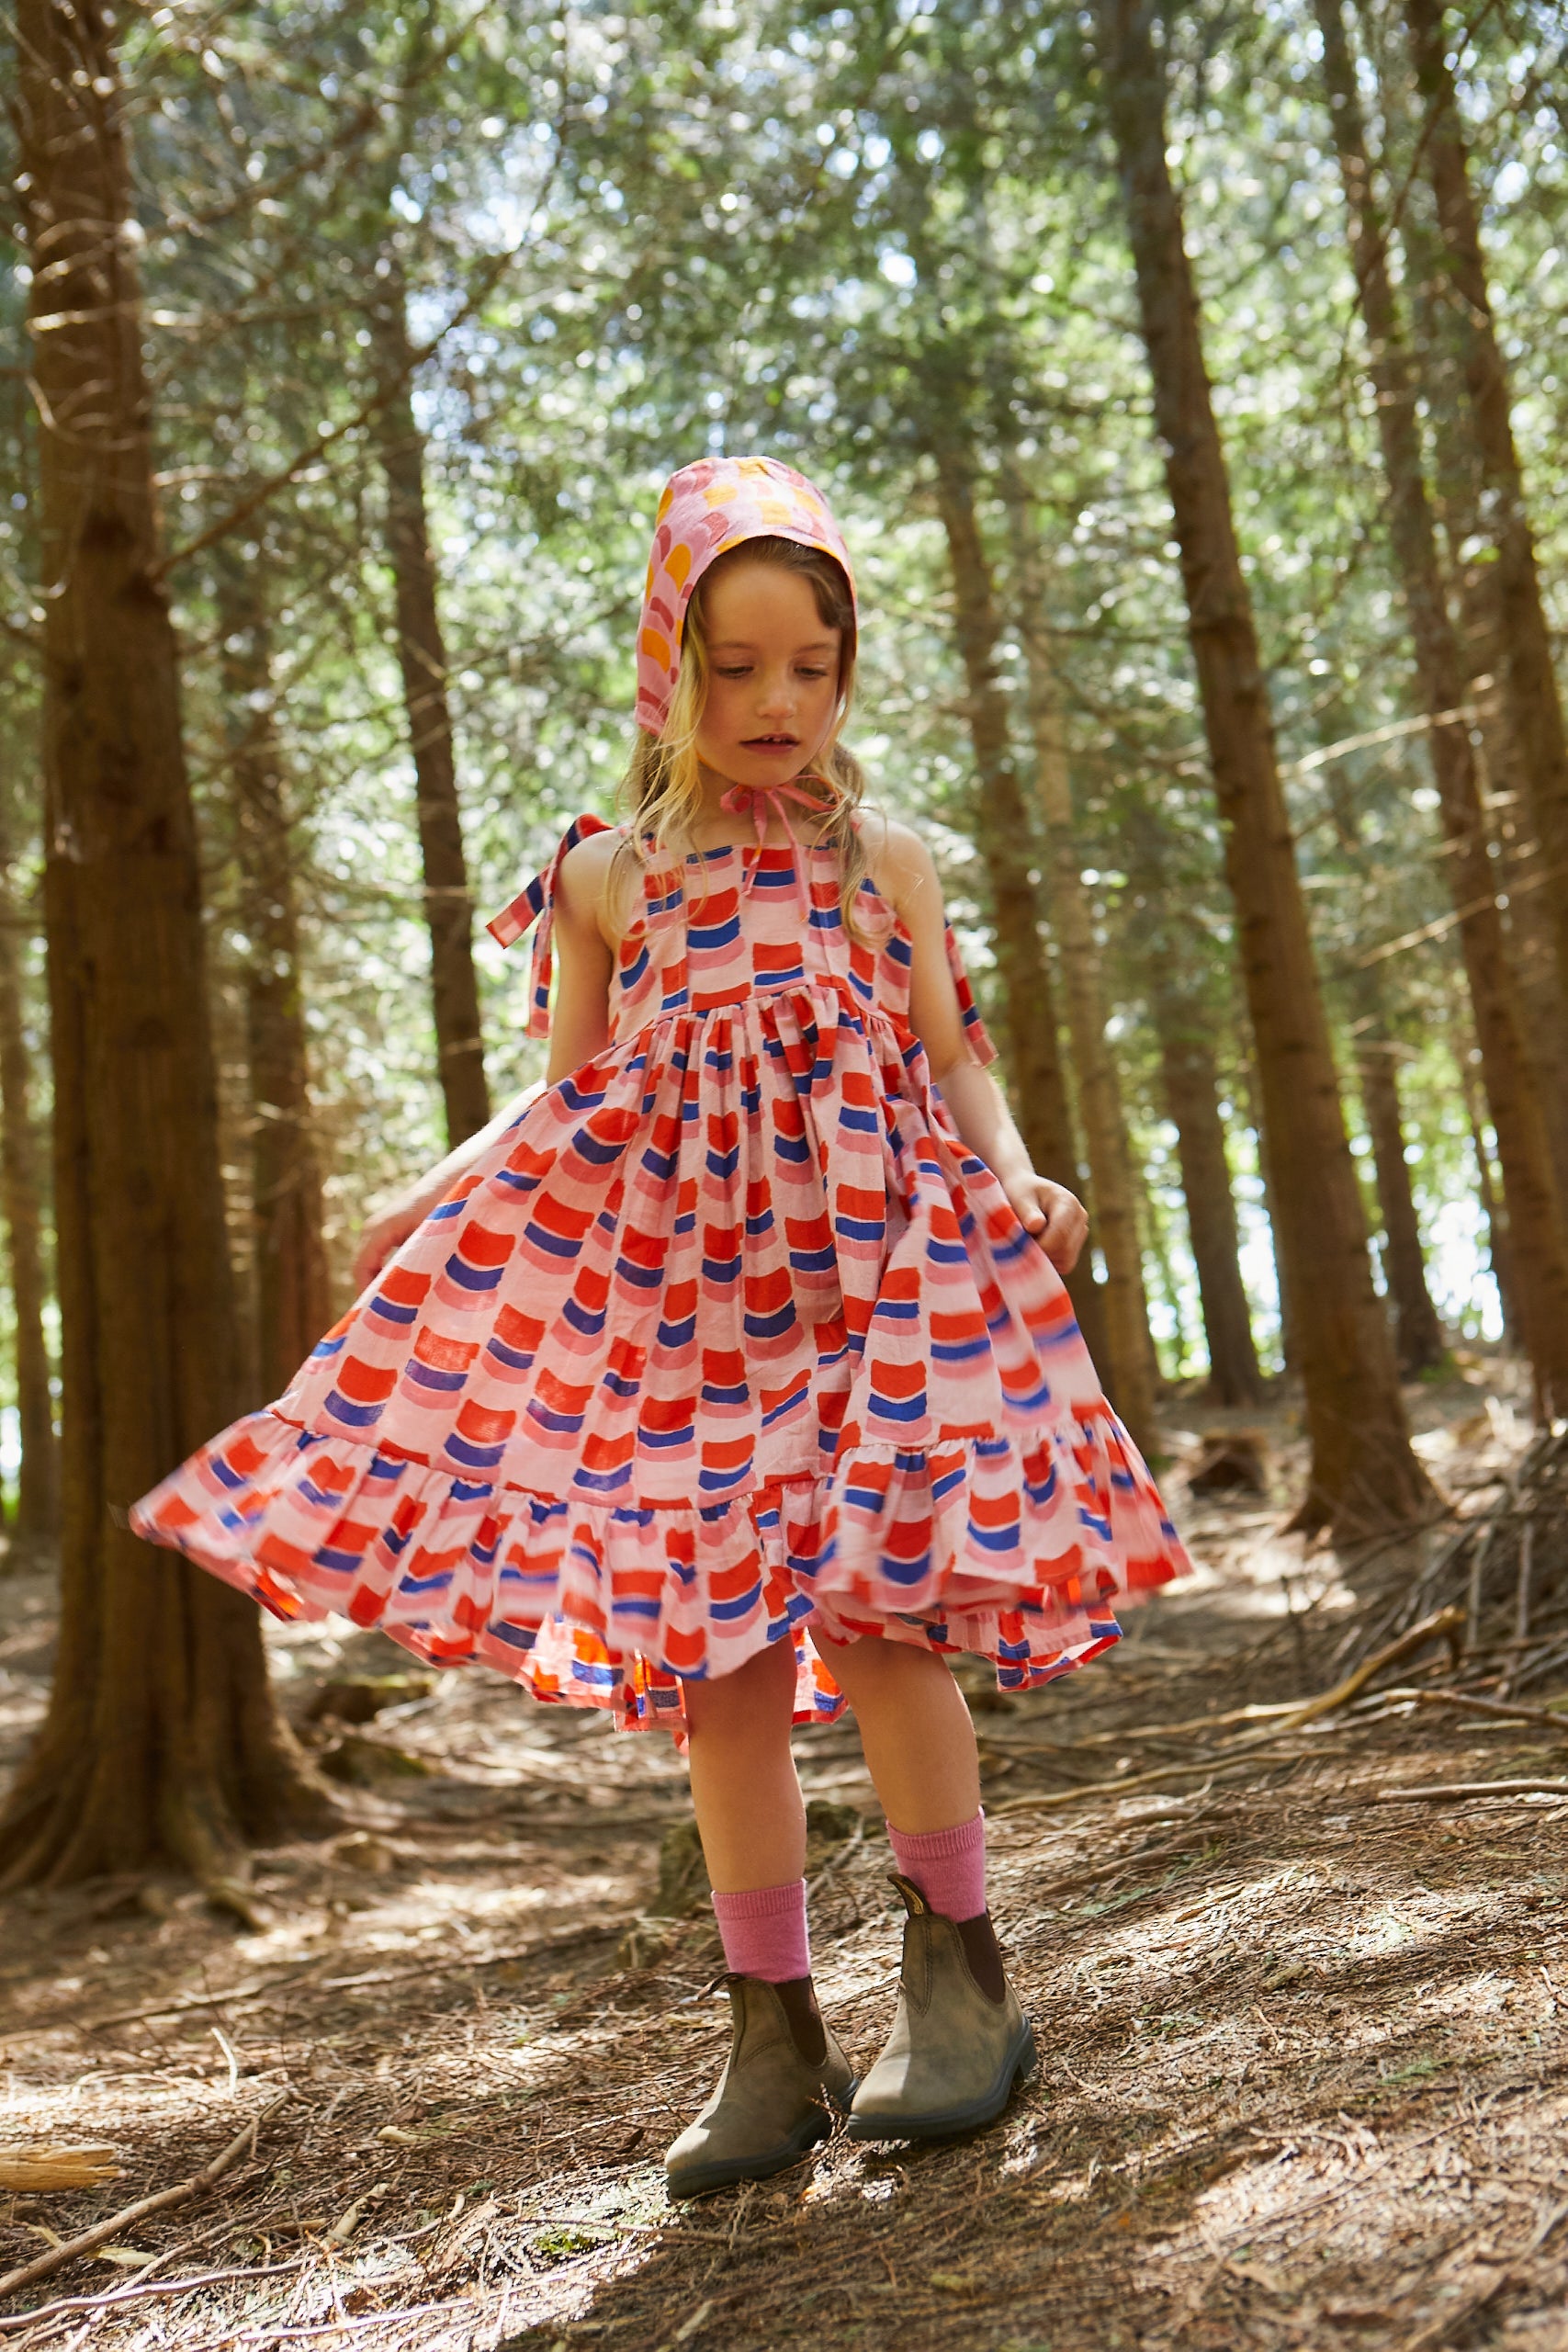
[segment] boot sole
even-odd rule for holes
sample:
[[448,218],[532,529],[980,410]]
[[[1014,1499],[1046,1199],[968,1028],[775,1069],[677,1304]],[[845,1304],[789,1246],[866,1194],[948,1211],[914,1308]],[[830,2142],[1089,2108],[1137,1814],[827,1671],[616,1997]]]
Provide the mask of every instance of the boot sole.
[[853,2080],[842,2096],[842,2105],[830,2100],[829,2108],[807,2121],[786,2144],[764,2156],[719,2160],[667,2173],[667,2192],[674,2199],[689,2199],[744,2181],[768,2179],[797,2164],[832,2133],[835,2114],[842,2114],[859,2085]]
[[851,2114],[846,2126],[847,2136],[853,2141],[933,2141],[959,2135],[991,2123],[1004,2111],[1018,2082],[1033,2069],[1037,2058],[1031,2023],[1026,2019],[991,2087],[979,2098],[956,2108],[914,2115],[879,2117]]

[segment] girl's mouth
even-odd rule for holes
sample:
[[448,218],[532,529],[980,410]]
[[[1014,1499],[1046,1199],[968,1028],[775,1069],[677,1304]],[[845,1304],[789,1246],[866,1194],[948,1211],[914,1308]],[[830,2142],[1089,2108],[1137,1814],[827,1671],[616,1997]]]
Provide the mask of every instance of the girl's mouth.
[[789,735],[780,734],[772,734],[751,739],[744,739],[744,748],[752,751],[770,751],[791,750],[798,748],[798,739]]

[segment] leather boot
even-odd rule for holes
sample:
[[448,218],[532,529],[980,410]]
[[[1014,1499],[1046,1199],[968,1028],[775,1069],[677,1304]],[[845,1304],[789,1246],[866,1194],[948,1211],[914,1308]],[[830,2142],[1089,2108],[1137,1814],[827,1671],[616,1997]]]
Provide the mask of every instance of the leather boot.
[[898,2006],[890,2039],[856,2092],[847,2130],[856,2141],[940,2139],[992,2122],[1005,2108],[1015,2082],[1035,2062],[1032,2029],[1010,1985],[1006,1985],[1000,2002],[988,1997],[972,1973],[957,1923],[932,1911],[916,1886],[898,1874],[889,1874],[909,1914],[906,1922]]
[[818,2023],[824,2044],[822,2057],[815,2063],[803,2056],[777,1986],[760,1979],[731,1973],[723,1978],[731,2004],[733,2037],[729,2058],[717,2088],[699,2115],[671,2145],[665,2158],[669,2190],[676,2198],[698,2195],[740,2180],[767,2178],[795,2163],[832,2131],[833,2110],[845,2111],[856,2085],[852,2068],[832,2034]]

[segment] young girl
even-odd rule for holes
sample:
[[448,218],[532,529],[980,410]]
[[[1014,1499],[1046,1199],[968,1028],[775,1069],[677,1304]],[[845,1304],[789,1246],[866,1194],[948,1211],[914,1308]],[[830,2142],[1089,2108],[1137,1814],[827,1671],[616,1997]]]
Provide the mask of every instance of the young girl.
[[[637,735],[624,827],[578,819],[551,865],[490,928],[506,944],[535,924],[531,1033],[551,1035],[549,1076],[367,1227],[357,1269],[363,1293],[276,1408],[239,1422],[137,1506],[137,1532],[181,1550],[287,1617],[340,1611],[441,1665],[483,1660],[548,1698],[682,1733],[728,1972],[733,2045],[718,2090],[666,2158],[676,2195],[778,2172],[826,2135],[836,2107],[857,2139],[939,2137],[997,2117],[1033,2048],[988,1919],[976,1737],[948,1657],[975,1651],[1014,1690],[1046,1682],[1118,1639],[1111,1601],[1179,1575],[1185,1560],[1146,1471],[1101,1395],[1061,1282],[1086,1238],[1079,1202],[1035,1172],[997,1087],[928,851],[912,831],[862,815],[860,771],[840,742],[853,684],[857,617],[848,550],[818,492],[773,460],[715,458],[679,470],[660,502],[637,648]],[[807,1942],[804,1805],[790,1751],[791,1724],[829,1721],[849,1702],[886,1817],[907,1920],[901,1991],[888,2044],[859,2085],[815,2003]]]

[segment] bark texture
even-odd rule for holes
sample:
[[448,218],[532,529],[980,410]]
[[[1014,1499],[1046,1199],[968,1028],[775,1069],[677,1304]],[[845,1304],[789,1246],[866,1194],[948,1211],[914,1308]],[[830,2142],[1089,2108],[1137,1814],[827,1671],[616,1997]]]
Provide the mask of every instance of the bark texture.
[[1070,1042],[1092,1185],[1095,1232],[1106,1266],[1104,1295],[1110,1367],[1117,1390],[1117,1408],[1144,1452],[1153,1446],[1157,1365],[1151,1333],[1136,1204],[1138,1182],[1129,1144],[1119,1075],[1106,1032],[1107,1010],[1093,911],[1081,879],[1066,734],[1046,628],[1030,514],[1020,488],[1010,488],[1021,634],[1026,657],[1027,695],[1036,807],[1043,827],[1050,878],[1049,903],[1058,947]]
[[1506,930],[1525,1038],[1547,1127],[1559,1204],[1568,1205],[1568,999],[1560,976],[1551,890],[1552,879],[1534,819],[1532,796],[1513,721],[1498,571],[1486,527],[1482,481],[1462,381],[1440,291],[1441,273],[1434,227],[1406,204],[1400,221],[1414,311],[1413,355],[1420,374],[1435,461],[1435,503],[1447,544],[1447,572],[1458,587],[1461,647],[1472,717],[1481,741],[1483,792],[1501,888],[1507,894]]
[[240,879],[239,919],[248,944],[243,977],[250,1108],[256,1372],[265,1397],[278,1396],[332,1320],[328,1261],[323,1239],[321,1176],[312,1129],[307,1046],[300,982],[299,919],[286,778],[276,721],[268,618],[256,566],[220,549],[218,580],[232,810]]
[[378,310],[373,322],[378,364],[390,390],[377,416],[378,447],[387,486],[386,545],[394,580],[398,644],[409,736],[416,774],[418,831],[422,855],[438,1064],[449,1144],[455,1145],[483,1126],[491,1116],[472,943],[473,911],[467,871],[447,689],[448,671],[438,608],[436,571],[431,547],[424,490],[425,446],[414,414],[411,387],[412,362],[401,283],[394,272],[392,299]]
[[[1483,1080],[1497,1142],[1512,1248],[1520,1282],[1521,1337],[1544,1411],[1568,1409],[1568,1240],[1557,1197],[1548,1132],[1528,1053],[1490,853],[1486,821],[1467,718],[1462,714],[1469,686],[1458,637],[1450,616],[1423,462],[1415,376],[1386,264],[1386,232],[1373,194],[1359,101],[1339,0],[1315,0],[1325,46],[1324,68],[1348,209],[1352,256],[1368,339],[1394,556],[1414,643],[1419,695],[1431,723],[1428,741],[1449,854],[1445,859],[1482,1058]],[[1389,1115],[1384,1080],[1371,1076],[1381,1116]],[[1383,1195],[1384,1219],[1400,1219],[1401,1205]]]
[[134,1541],[124,1509],[235,1409],[234,1345],[203,950],[197,854],[182,743],[175,640],[166,600],[151,573],[156,545],[152,461],[129,220],[130,177],[111,18],[92,0],[20,0],[17,111],[29,252],[45,589],[46,903],[56,1097],[55,1187],[63,1351],[62,1618],[59,1662],[47,1718],[0,1823],[0,1871],[9,1883],[134,1869],[160,1852],[184,1860],[216,1887],[232,1884],[243,1834],[269,1828],[305,1790],[297,1753],[270,1697],[255,1607],[201,1572]]
[[1225,843],[1227,878],[1236,909],[1242,969],[1256,1043],[1263,1115],[1311,1448],[1310,1485],[1296,1522],[1307,1528],[1329,1522],[1345,1536],[1408,1522],[1429,1508],[1433,1491],[1412,1450],[1390,1331],[1372,1282],[1365,1217],[1351,1159],[1278,764],[1252,607],[1238,556],[1226,468],[1202,352],[1196,288],[1185,244],[1180,204],[1167,164],[1164,73],[1151,0],[1098,0],[1104,103],[1114,136],[1195,658]]
[[1461,1046],[1456,1054],[1477,1170],[1477,1190],[1487,1226],[1489,1267],[1497,1289],[1504,1342],[1516,1347],[1518,1324],[1506,1216],[1501,1204],[1483,1126],[1483,1114],[1475,1066],[1469,1050]]
[[[1062,1064],[1052,976],[1043,944],[1028,810],[1012,757],[1007,707],[997,680],[996,653],[999,626],[990,570],[976,514],[971,473],[964,451],[949,446],[937,452],[939,498],[955,588],[955,626],[968,688],[968,720],[979,781],[976,837],[990,888],[1010,1092],[1018,1125],[1036,1170],[1077,1192],[1080,1185],[1076,1143]],[[1118,1410],[1122,1410],[1118,1367],[1110,1353],[1103,1299],[1087,1253],[1066,1282],[1083,1334]]]
[[1402,1374],[1411,1379],[1444,1362],[1447,1351],[1445,1335],[1427,1283],[1424,1252],[1405,1148],[1397,1072],[1398,1046],[1384,1035],[1368,1035],[1359,1042],[1358,1065],[1362,1102],[1372,1148],[1383,1229],[1383,1269],[1394,1320],[1396,1347]]
[[32,1559],[51,1548],[59,1531],[59,1461],[44,1317],[47,1290],[43,1243],[45,1192],[40,1138],[35,1118],[32,1057],[28,1041],[22,944],[29,916],[14,884],[8,844],[0,840],[0,1210],[5,1217],[15,1330],[15,1374],[21,1452],[16,1516],[11,1531],[11,1559]]
[[1176,1130],[1190,1247],[1198,1279],[1209,1364],[1209,1390],[1216,1405],[1245,1408],[1261,1402],[1265,1392],[1239,1261],[1239,1236],[1226,1148],[1212,1032],[1201,1008],[1167,988],[1152,991],[1165,1109]]
[[1453,78],[1446,58],[1446,12],[1442,0],[1403,0],[1423,131],[1421,161],[1435,199],[1441,248],[1443,294],[1449,328],[1462,365],[1483,510],[1496,550],[1496,592],[1509,721],[1550,879],[1544,885],[1562,992],[1568,1000],[1568,741],[1540,582],[1534,537],[1513,432],[1509,380],[1492,314],[1485,259],[1469,180],[1468,157]]

